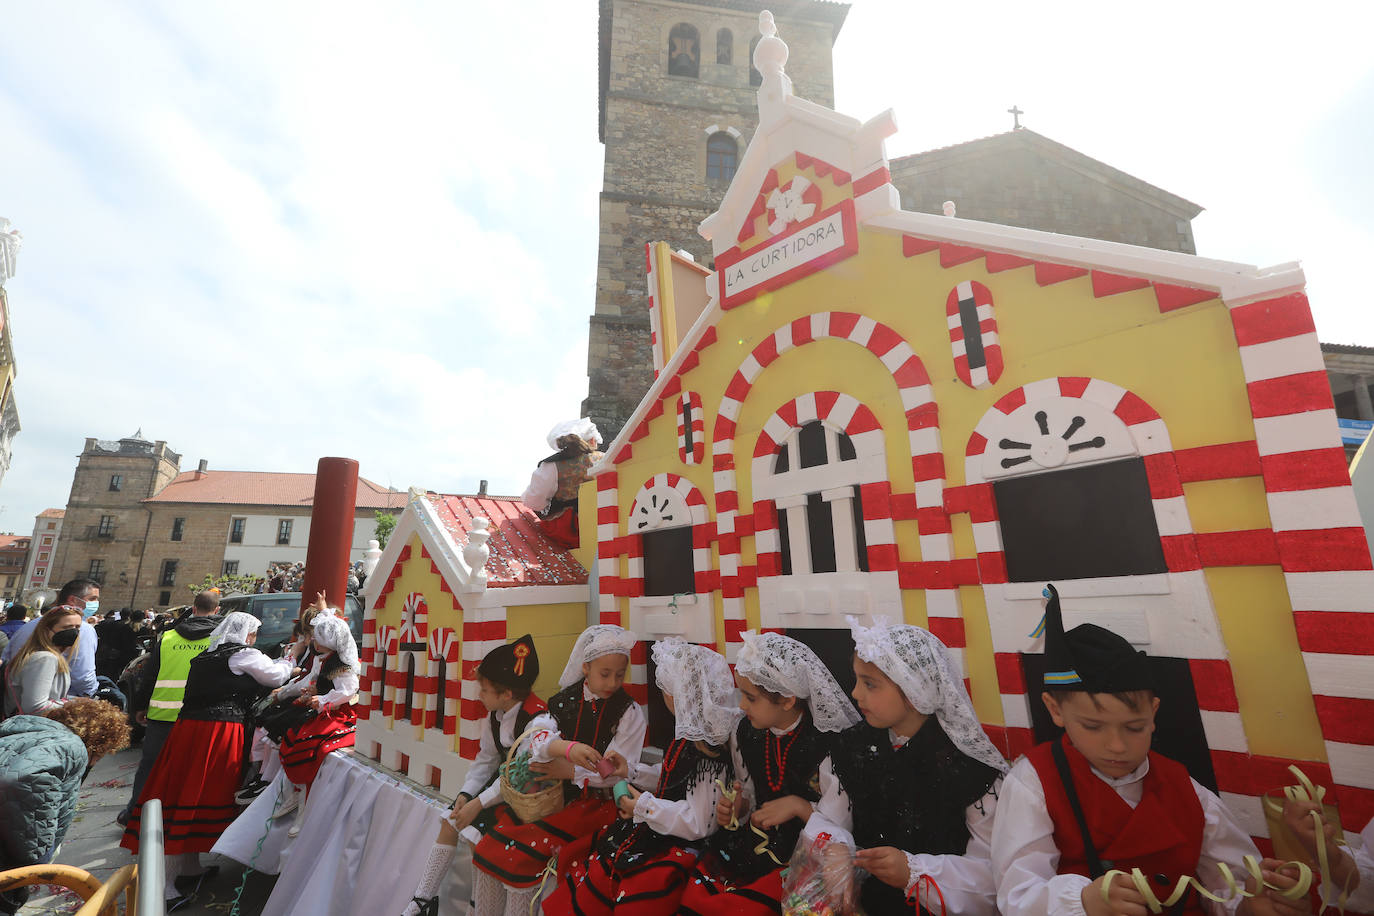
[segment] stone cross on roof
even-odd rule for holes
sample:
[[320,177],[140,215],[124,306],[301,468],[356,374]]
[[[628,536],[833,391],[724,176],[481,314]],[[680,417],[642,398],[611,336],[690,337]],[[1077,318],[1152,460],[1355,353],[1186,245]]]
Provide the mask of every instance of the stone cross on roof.
[[1019,121],[1019,116],[1025,113],[1025,112],[1021,110],[1014,104],[1012,108],[1007,110],[1007,113],[1013,114],[1014,120],[1014,125],[1013,129],[1016,130],[1023,129]]

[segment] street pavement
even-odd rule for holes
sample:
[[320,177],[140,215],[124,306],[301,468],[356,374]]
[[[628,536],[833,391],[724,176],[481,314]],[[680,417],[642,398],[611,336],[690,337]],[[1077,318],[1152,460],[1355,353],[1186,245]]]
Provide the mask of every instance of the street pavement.
[[[76,813],[67,835],[54,862],[84,869],[103,882],[135,857],[118,846],[123,830],[114,819],[127,800],[140,756],[139,748],[132,748],[100,760],[82,785]],[[176,914],[229,914],[246,868],[231,860],[203,853],[202,863],[220,865],[221,871],[214,880],[206,883],[193,903],[179,910]],[[59,887],[36,887],[28,903],[18,911],[22,916],[74,913],[82,903],[76,894]],[[275,881],[275,876],[252,872],[245,883],[239,903],[239,913],[245,916],[261,913]]]

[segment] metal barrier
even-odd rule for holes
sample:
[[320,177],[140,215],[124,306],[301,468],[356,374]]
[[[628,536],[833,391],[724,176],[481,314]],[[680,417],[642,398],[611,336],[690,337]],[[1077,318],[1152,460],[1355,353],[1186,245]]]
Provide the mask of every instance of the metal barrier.
[[164,835],[161,803],[159,799],[150,799],[142,803],[140,815],[140,841],[137,865],[137,892],[136,913],[140,916],[165,916],[166,903],[164,893],[165,878]]

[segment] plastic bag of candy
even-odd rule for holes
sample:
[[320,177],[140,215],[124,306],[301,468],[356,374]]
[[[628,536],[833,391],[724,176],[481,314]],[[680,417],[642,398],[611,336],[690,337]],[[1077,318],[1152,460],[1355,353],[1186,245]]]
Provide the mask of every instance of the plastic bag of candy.
[[855,916],[860,912],[855,901],[855,870],[853,849],[842,843],[833,843],[826,834],[822,834],[810,844],[800,842],[782,876],[782,911],[785,916]]

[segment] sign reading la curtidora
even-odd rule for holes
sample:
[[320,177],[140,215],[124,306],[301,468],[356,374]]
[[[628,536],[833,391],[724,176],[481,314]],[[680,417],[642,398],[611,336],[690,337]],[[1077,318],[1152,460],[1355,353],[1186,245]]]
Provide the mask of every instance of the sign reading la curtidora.
[[724,255],[716,261],[721,307],[728,310],[753,299],[765,292],[780,288],[856,254],[858,250],[858,238],[853,201],[849,199],[786,232],[745,251]]

